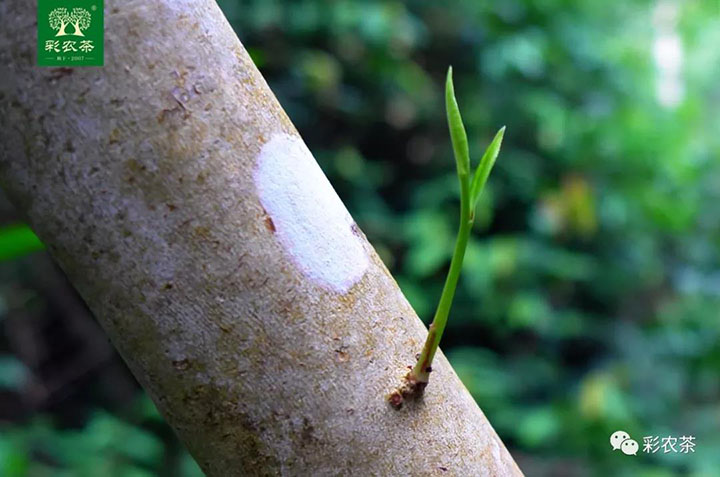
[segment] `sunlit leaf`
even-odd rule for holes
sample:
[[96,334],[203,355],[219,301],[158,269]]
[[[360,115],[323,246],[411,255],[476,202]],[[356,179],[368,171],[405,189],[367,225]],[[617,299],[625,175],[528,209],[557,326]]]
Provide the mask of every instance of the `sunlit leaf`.
[[44,248],[44,245],[28,226],[21,224],[17,224],[0,228],[0,262],[21,257]]

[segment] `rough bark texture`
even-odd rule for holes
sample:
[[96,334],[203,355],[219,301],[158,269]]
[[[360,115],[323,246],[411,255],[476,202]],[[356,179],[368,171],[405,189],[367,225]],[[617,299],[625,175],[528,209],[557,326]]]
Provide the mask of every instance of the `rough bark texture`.
[[362,234],[352,227],[370,261],[364,273],[346,292],[329,289],[308,278],[289,257],[259,199],[253,174],[263,145],[277,134],[298,135],[213,0],[106,1],[106,67],[99,68],[53,69],[35,67],[36,27],[34,1],[4,0],[0,3],[0,183],[75,285],[145,389],[208,475],[419,475],[498,476],[521,475],[518,467],[441,353],[422,402],[395,411],[385,398],[402,381],[427,332]]

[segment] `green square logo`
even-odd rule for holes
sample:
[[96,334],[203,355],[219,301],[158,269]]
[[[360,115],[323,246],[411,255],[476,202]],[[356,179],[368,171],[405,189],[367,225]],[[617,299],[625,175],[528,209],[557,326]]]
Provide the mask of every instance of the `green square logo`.
[[62,66],[66,67],[87,66],[104,66],[104,33],[103,0],[38,0],[37,17],[37,50],[38,66]]

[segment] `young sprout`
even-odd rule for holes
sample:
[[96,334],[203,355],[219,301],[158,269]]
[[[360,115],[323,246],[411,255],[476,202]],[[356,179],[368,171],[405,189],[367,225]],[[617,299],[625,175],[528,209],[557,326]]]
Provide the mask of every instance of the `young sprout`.
[[400,408],[406,399],[420,395],[428,383],[433,360],[446,325],[455,291],[461,271],[462,263],[473,223],[478,200],[498,155],[504,134],[505,126],[499,130],[483,155],[471,179],[468,139],[455,96],[452,75],[452,67],[450,67],[447,74],[445,93],[447,117],[460,186],[460,224],[456,243],[449,270],[435,314],[433,321],[429,328],[427,339],[415,365],[407,375],[403,385],[389,396],[389,401],[395,408]]

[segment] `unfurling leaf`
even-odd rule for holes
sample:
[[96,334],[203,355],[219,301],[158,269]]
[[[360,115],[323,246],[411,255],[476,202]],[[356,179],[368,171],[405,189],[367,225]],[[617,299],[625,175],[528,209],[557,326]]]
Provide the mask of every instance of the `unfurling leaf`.
[[470,193],[471,206],[475,208],[480,195],[494,164],[499,153],[505,130],[504,125],[496,134],[493,140],[486,150],[475,172],[472,182]]
[[470,168],[469,162],[469,149],[467,135],[462,120],[456,98],[455,98],[453,81],[452,76],[452,67],[450,67],[447,74],[445,94],[446,98],[446,107],[448,124],[454,153],[457,165],[458,174],[462,177],[468,177]]

